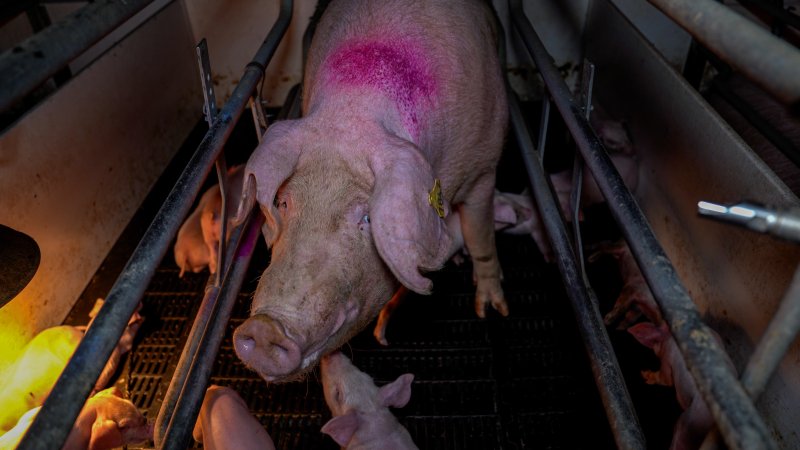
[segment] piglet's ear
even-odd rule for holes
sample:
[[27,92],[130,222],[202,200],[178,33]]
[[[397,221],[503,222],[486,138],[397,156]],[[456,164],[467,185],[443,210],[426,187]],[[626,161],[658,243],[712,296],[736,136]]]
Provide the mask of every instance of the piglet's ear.
[[271,246],[278,237],[279,229],[279,215],[273,203],[276,194],[281,185],[294,173],[301,153],[302,141],[297,123],[301,119],[277,122],[268,128],[262,141],[250,157],[244,169],[242,191],[242,197],[233,223],[238,224],[244,221],[257,201],[260,205],[266,219],[263,229],[266,241]]
[[[451,238],[444,220],[429,202],[429,194],[434,188],[435,182],[431,167],[413,143],[398,140],[375,151],[370,160],[370,165],[375,177],[375,182],[370,204],[370,213],[372,232],[377,250],[392,272],[404,286],[418,293],[427,294],[431,292],[432,282],[420,274],[420,270],[429,271],[439,269],[447,261]],[[447,214],[448,204],[443,200],[443,215]]]
[[360,420],[356,411],[354,410],[350,410],[346,414],[339,416],[333,418],[320,428],[323,433],[327,434],[333,438],[336,443],[343,447],[350,441],[353,435],[357,430],[360,425]]
[[661,327],[649,322],[642,322],[628,328],[628,332],[635,337],[637,341],[649,348],[653,348],[657,344],[666,340],[670,335],[665,323]]
[[380,404],[384,406],[391,407],[400,408],[406,405],[410,399],[411,393],[411,384],[414,378],[413,374],[408,373],[402,375],[392,382],[381,387],[378,394]]

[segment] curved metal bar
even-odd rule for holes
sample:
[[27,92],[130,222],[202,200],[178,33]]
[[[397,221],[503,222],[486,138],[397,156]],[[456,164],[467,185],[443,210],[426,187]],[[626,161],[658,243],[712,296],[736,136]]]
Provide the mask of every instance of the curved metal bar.
[[62,373],[18,447],[21,450],[61,448],[72,426],[113,349],[116,345],[155,271],[191,206],[212,166],[219,155],[254,90],[263,76],[264,68],[274,53],[291,20],[293,0],[282,0],[279,17],[251,63],[247,65],[244,74],[230,98],[217,117],[170,193],[109,293],[103,306],[94,320],[94,326],[89,329]]
[[544,46],[524,13],[520,0],[509,0],[512,20],[536,64],[555,103],[608,204],[612,215],[618,224],[670,327],[672,333],[701,392],[724,435],[727,444],[733,449],[773,449],[778,447],[750,399],[726,363],[725,353],[702,321],[696,308],[637,204],[578,106]]

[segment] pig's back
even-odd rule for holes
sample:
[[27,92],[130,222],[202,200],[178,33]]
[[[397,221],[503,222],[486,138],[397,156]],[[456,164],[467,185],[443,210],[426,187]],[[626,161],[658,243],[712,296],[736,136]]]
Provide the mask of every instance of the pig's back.
[[447,198],[458,203],[462,188],[487,171],[494,171],[504,137],[507,118],[506,99],[497,56],[492,13],[485,1],[334,0],[328,7],[316,30],[306,67],[304,111],[312,103],[322,101],[326,96],[337,95],[339,86],[358,86],[363,95],[381,95],[390,99],[410,137],[425,153],[441,180]]

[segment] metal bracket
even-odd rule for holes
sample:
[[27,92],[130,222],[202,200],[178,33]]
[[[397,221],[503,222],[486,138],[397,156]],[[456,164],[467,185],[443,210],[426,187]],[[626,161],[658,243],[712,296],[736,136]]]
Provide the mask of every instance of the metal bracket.
[[252,114],[257,136],[258,143],[261,143],[265,132],[268,127],[268,123],[266,117],[263,107],[262,100],[258,93],[249,99],[249,104]]
[[[580,201],[581,197],[584,165],[580,152],[576,151],[573,165],[571,203],[572,209],[570,212],[572,219],[573,236],[576,258],[578,260],[581,273],[586,282],[588,280],[585,268],[585,259],[583,255],[583,247],[580,229]],[[582,65],[581,83],[579,95],[581,107],[588,122],[592,109],[592,95],[594,81],[595,65],[585,58]]]
[[[228,190],[227,167],[224,153],[221,153],[215,164],[219,184],[221,199],[220,224],[220,238],[217,257],[217,265],[214,286],[220,287],[226,267],[225,255],[226,251],[227,219],[227,204]],[[207,122],[210,128],[217,116],[217,107],[210,66],[207,42],[204,37],[196,47],[203,91],[204,103],[203,111]]]

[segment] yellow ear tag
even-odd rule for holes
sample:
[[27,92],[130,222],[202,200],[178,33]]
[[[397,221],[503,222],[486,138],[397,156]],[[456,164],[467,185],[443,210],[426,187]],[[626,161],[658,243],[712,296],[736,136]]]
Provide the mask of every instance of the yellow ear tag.
[[428,198],[429,203],[441,218],[445,218],[445,211],[442,198],[441,187],[439,179],[435,179],[433,187],[429,193]]

